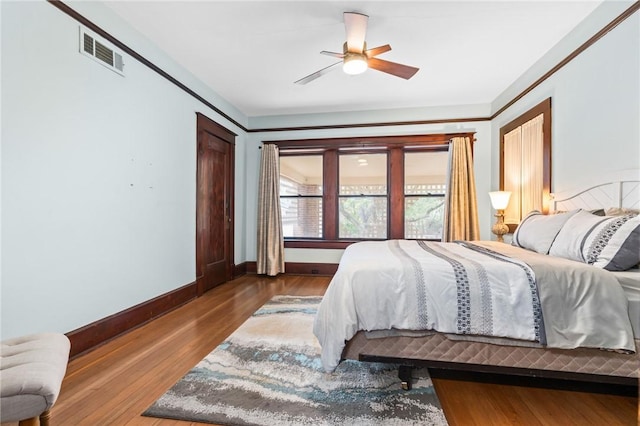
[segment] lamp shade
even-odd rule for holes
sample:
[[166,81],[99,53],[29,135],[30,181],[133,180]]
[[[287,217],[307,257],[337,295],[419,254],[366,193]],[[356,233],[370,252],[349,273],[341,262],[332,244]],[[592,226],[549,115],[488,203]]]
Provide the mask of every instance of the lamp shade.
[[489,194],[493,208],[496,210],[505,210],[508,205],[511,194],[511,192],[507,191],[492,191],[494,192],[489,192]]

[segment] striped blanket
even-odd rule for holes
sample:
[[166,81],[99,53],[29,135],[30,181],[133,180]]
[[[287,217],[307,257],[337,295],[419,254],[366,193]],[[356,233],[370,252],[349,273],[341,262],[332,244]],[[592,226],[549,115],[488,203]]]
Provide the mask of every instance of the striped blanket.
[[438,332],[503,337],[545,343],[542,314],[534,272],[526,263],[470,242],[445,243],[405,240],[391,240],[382,242],[361,242],[348,247],[320,306],[314,325],[314,331],[323,349],[322,357],[324,369],[331,371],[337,366],[346,340],[350,339],[358,330],[434,330]]
[[319,307],[314,323],[314,332],[322,348],[322,360],[325,371],[333,371],[340,361],[345,343],[359,331],[412,330],[433,330],[444,333],[508,338],[549,348],[568,349],[580,347],[614,350],[629,353],[636,351],[625,293],[613,273],[584,263],[550,256],[492,241],[445,243],[399,240],[354,243],[345,250],[338,269]]

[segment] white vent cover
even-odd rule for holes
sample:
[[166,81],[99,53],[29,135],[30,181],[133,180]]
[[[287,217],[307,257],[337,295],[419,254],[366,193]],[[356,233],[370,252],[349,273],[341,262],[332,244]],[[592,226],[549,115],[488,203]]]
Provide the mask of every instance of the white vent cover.
[[80,53],[93,59],[104,66],[121,75],[124,76],[124,70],[123,55],[114,49],[113,45],[82,26],[80,28]]

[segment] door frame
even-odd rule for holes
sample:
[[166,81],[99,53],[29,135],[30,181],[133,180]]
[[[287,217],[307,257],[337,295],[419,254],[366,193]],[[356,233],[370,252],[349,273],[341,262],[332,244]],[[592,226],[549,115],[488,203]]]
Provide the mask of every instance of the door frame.
[[228,172],[227,179],[229,187],[225,189],[228,193],[229,197],[228,215],[229,221],[229,226],[227,230],[229,242],[226,255],[227,261],[225,268],[226,281],[233,279],[234,265],[234,238],[235,208],[234,204],[235,192],[235,138],[237,135],[224,127],[220,125],[201,113],[197,112],[196,153],[196,279],[197,297],[201,296],[205,291],[204,270],[205,272],[204,257],[204,238],[203,229],[201,225],[202,218],[200,214],[200,209],[204,201],[202,195],[203,183],[200,174],[200,164],[201,160],[200,151],[200,144],[201,134],[205,131],[214,135],[230,145],[227,167]]

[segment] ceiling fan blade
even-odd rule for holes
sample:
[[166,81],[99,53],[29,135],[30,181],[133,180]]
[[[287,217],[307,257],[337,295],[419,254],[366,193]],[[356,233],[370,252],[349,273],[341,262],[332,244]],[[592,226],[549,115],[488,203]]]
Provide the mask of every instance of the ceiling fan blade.
[[366,50],[364,53],[367,57],[367,58],[371,58],[373,57],[389,51],[391,50],[391,46],[389,44],[377,47]]
[[376,58],[368,58],[368,67],[396,76],[406,79],[410,79],[420,68],[417,68],[392,62],[383,60]]
[[344,18],[347,41],[346,40],[348,52],[362,53],[364,49],[364,45],[368,20],[368,16],[363,14],[352,12],[344,12]]
[[301,79],[294,82],[294,84],[298,84],[303,85],[308,83],[333,70],[335,66],[344,63],[341,61],[328,66],[305,77]]
[[324,55],[330,56],[343,59],[345,55],[342,53],[333,52],[327,51],[321,51],[320,53]]

